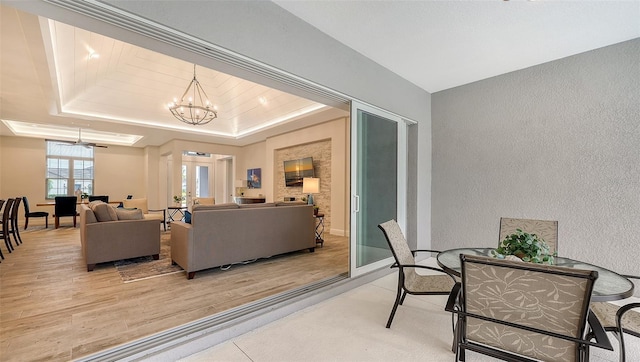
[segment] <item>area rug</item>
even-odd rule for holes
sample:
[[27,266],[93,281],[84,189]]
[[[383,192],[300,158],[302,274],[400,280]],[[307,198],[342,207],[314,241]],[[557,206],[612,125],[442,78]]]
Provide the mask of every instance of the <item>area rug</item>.
[[124,283],[134,282],[168,275],[183,272],[183,270],[180,266],[171,264],[170,249],[170,233],[164,232],[161,236],[161,246],[160,255],[158,260],[154,260],[152,256],[148,256],[116,261],[114,264]]

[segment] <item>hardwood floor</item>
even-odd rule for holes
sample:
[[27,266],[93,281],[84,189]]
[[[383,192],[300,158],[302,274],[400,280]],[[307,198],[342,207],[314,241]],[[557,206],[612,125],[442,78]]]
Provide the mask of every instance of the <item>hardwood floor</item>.
[[272,295],[344,273],[348,271],[348,238],[325,234],[325,245],[312,253],[303,251],[261,260],[251,264],[237,265],[226,271],[217,268],[198,272],[194,280],[187,280],[184,272],[127,283],[123,282],[113,263],[98,264],[93,272],[87,272],[82,256],[78,228],[66,227],[55,229],[37,226],[21,233],[24,242],[11,254],[6,253],[0,267],[0,361],[67,361],[162,331]]

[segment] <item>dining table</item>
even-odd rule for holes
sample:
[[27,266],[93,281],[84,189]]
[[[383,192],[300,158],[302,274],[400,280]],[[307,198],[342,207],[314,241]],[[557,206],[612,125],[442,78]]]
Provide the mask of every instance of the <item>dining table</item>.
[[[55,206],[55,202],[53,201],[50,202],[38,203],[35,205],[41,207],[44,206]],[[123,202],[121,201],[110,201],[107,203],[112,204],[119,204]],[[75,204],[79,205],[82,204],[88,204],[88,200],[87,202],[83,201],[79,201]]]
[[[553,261],[553,265],[563,267],[588,270],[594,270],[598,272],[598,277],[595,282],[593,288],[591,301],[596,302],[601,302],[625,299],[631,297],[634,293],[634,284],[627,278],[603,267],[589,263],[565,257],[555,256]],[[443,270],[452,275],[461,277],[461,263],[460,254],[483,256],[492,256],[492,252],[496,248],[479,248],[460,248],[443,251],[438,254],[436,258],[438,264]]]

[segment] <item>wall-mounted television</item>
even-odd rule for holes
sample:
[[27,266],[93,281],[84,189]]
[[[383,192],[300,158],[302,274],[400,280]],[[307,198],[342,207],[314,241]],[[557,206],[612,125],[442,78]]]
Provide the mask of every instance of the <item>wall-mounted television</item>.
[[296,186],[303,186],[303,178],[308,177],[314,177],[313,161],[312,157],[307,157],[299,159],[284,161],[285,184],[287,187]]

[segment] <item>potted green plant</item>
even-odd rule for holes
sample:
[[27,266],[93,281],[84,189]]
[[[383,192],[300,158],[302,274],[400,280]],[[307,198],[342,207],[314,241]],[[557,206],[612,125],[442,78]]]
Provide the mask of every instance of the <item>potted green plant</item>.
[[174,202],[177,204],[181,204],[181,203],[184,199],[183,197],[178,195],[174,195],[173,198]]
[[520,229],[516,229],[516,233],[507,236],[500,244],[498,248],[492,251],[493,256],[500,259],[505,259],[507,256],[512,255],[517,257],[526,262],[529,262],[543,264],[553,264],[555,253],[551,253],[548,244],[540,237],[536,234],[532,234],[524,232]]
[[314,216],[315,214],[317,217],[319,210],[319,206],[315,205],[313,207]]

